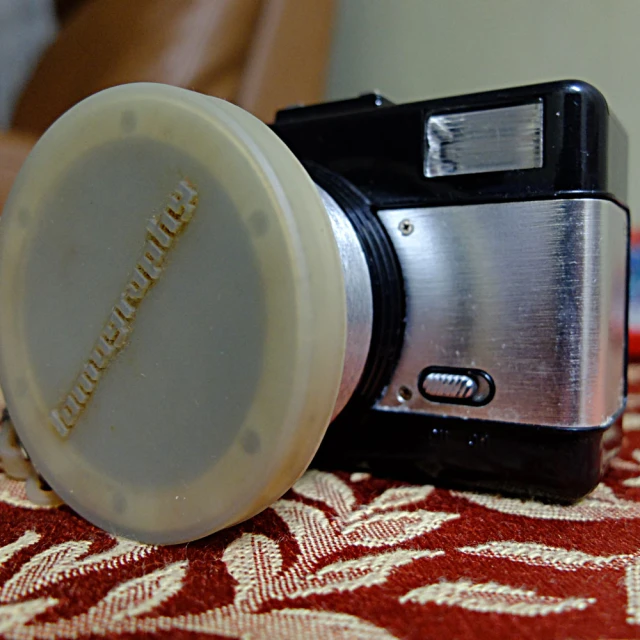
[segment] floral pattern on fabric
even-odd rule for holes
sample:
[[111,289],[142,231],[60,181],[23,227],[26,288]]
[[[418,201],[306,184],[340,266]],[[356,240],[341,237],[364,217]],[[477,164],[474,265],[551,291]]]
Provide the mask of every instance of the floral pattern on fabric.
[[363,473],[309,471],[286,496],[252,520],[194,543],[161,548],[118,539],[90,525],[67,508],[38,508],[27,500],[23,483],[0,476],[0,636],[12,640],[103,637],[108,638],[156,637],[160,638],[345,639],[533,637],[556,638],[640,638],[640,394],[640,368],[634,367],[623,449],[603,483],[585,500],[567,507],[468,492],[457,492],[385,480]]

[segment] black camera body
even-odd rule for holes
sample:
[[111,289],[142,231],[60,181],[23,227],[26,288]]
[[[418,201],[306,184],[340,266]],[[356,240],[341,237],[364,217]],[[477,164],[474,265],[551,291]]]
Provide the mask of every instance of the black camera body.
[[625,133],[597,90],[583,82],[566,81],[395,106],[376,93],[345,101],[281,110],[272,128],[300,160],[313,180],[346,214],[358,235],[371,275],[373,309],[370,346],[364,372],[354,393],[330,426],[315,460],[316,465],[358,469],[452,486],[478,488],[559,501],[577,500],[595,487],[621,440],[621,417],[626,401],[627,305],[629,217],[626,205],[627,145]]

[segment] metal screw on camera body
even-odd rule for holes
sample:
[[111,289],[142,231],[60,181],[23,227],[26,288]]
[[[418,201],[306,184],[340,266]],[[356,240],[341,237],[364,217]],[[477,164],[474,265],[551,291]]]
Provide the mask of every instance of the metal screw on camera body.
[[398,397],[397,395],[398,402],[407,402],[412,399],[413,394],[412,390],[408,387],[403,385],[399,388],[398,393]]
[[402,234],[402,235],[407,236],[411,234],[414,230],[414,226],[412,222],[408,219],[404,219],[399,223],[398,228]]

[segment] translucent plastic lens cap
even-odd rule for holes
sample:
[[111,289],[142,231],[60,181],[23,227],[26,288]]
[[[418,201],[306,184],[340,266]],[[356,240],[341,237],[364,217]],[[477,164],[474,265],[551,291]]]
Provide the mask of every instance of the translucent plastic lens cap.
[[39,472],[70,507],[107,531],[153,543],[174,543],[196,539],[256,514],[288,489],[310,462],[329,422],[341,381],[346,339],[346,301],[340,259],[330,223],[314,184],[294,156],[267,126],[239,108],[220,100],[164,85],[134,84],[103,91],[75,107],[51,127],[34,149],[17,180],[0,221],[0,380],[19,436]]

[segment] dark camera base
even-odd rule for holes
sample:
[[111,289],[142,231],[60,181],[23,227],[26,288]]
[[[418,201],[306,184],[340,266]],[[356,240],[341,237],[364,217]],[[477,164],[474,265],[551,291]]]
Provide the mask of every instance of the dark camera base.
[[372,410],[363,421],[340,417],[331,425],[313,463],[315,467],[351,470],[367,470],[409,481],[434,483],[440,486],[482,490],[565,503],[573,502],[586,495],[598,484],[611,458],[619,448],[622,440],[621,417],[608,428],[571,430],[515,424],[508,424],[388,413]]

